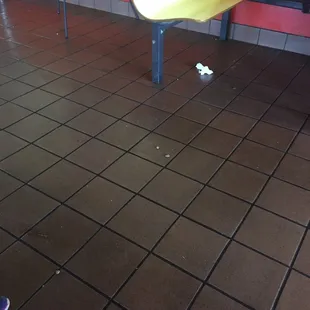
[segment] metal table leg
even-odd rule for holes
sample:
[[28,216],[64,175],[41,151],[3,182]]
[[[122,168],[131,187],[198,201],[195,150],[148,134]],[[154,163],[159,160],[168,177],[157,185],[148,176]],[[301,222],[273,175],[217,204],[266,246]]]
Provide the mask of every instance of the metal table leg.
[[162,82],[163,76],[163,62],[164,58],[163,53],[164,55],[164,32],[165,30],[160,23],[153,23],[152,26],[152,81],[155,83],[159,84]]

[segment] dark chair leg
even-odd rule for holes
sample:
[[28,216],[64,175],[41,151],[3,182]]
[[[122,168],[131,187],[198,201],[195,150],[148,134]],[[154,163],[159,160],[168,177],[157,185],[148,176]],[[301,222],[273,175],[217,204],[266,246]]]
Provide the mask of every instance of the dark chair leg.
[[305,13],[309,13],[310,5],[310,4],[305,2],[306,1],[303,1],[302,6],[302,12]]
[[132,1],[132,0],[129,1],[129,2],[132,9],[135,15],[136,20],[137,19],[140,19],[139,13],[137,11],[135,6]]
[[222,16],[221,26],[220,33],[220,40],[227,40],[228,36],[230,21],[231,14],[231,10],[227,10],[229,11],[224,12]]
[[60,0],[57,0],[57,14],[60,14]]
[[65,38],[68,39],[68,31],[67,16],[67,11],[66,4],[66,0],[63,0],[63,4],[64,18],[64,26]]

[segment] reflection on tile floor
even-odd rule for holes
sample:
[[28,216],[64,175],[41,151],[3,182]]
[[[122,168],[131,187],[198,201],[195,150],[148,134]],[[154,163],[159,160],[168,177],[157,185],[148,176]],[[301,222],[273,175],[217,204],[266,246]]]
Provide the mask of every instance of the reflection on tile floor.
[[[237,42],[221,42],[212,37],[175,28],[167,31],[165,51],[165,77],[163,85],[157,86],[150,82],[151,48],[150,25],[145,22],[69,5],[70,40],[64,40],[62,17],[57,15],[54,1],[1,1],[0,60],[0,294],[10,296],[13,310],[58,309],[120,310],[245,309],[307,310],[310,302],[310,227],[310,63],[308,57]],[[201,61],[214,69],[214,76],[200,77],[193,66]]]

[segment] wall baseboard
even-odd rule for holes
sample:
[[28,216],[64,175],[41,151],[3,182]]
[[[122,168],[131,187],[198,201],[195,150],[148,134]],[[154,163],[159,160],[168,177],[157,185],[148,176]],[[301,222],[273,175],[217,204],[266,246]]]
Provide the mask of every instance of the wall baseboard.
[[[231,24],[229,35],[229,39],[246,42],[259,45],[302,54],[306,55],[310,55],[310,38],[258,28],[237,24]],[[134,18],[135,18],[134,13],[129,3],[118,0],[67,0],[68,3],[105,11]],[[191,21],[186,21],[179,24],[176,27],[188,30],[212,35],[219,36],[221,22],[218,20],[212,20],[204,23],[199,23]]]
[[[235,40],[259,45],[273,48],[283,50],[294,52],[306,55],[310,55],[310,38],[289,34],[243,25],[237,24],[231,24],[231,26],[229,34],[229,38]],[[220,28],[221,22],[218,20],[212,20],[205,23],[198,23],[190,21],[182,23],[181,28],[208,34],[219,36],[220,32]]]

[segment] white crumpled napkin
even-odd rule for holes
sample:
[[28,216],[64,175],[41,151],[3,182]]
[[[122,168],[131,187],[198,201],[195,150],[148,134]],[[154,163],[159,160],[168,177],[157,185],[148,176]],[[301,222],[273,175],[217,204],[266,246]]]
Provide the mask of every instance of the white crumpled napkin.
[[211,69],[210,70],[208,66],[204,66],[200,63],[197,63],[196,68],[197,68],[200,75],[204,75],[205,74],[209,75],[213,74],[213,71]]

